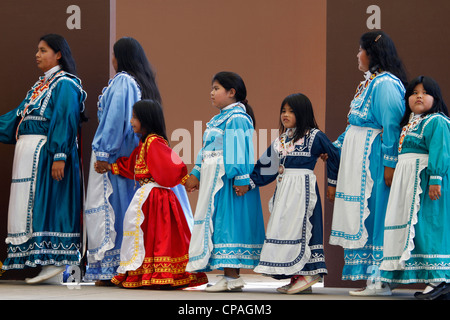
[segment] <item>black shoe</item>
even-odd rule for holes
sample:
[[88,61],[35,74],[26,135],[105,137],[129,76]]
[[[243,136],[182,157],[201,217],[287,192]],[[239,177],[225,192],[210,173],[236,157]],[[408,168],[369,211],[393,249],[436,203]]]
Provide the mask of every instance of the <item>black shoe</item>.
[[414,295],[417,299],[422,300],[434,300],[449,293],[450,293],[450,285],[444,282],[443,282],[436,286],[429,284],[429,286],[433,287],[433,290],[425,294],[421,292],[416,292]]

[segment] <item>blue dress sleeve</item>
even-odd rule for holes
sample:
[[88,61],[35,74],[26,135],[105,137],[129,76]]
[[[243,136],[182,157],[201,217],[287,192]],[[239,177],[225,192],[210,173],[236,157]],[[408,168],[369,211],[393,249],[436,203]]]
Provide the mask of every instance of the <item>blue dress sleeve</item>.
[[0,116],[0,142],[2,143],[11,144],[15,144],[16,142],[16,134],[17,126],[20,120],[20,118],[17,114],[17,112],[20,107],[10,111],[4,115]]
[[61,160],[66,160],[68,156],[76,146],[80,115],[81,110],[85,97],[85,93],[80,86],[77,86],[73,80],[67,79],[62,79],[56,86],[52,93],[51,100],[51,104],[53,107],[53,112],[51,117],[47,141],[49,151],[52,156],[54,161]]
[[328,158],[326,162],[328,182],[328,185],[332,186],[336,186],[337,182],[337,177],[339,169],[340,159],[339,149],[333,144],[323,132],[319,131],[316,136],[314,143],[313,150],[314,155],[318,157],[321,155],[319,154],[328,153]]
[[442,185],[443,177],[447,175],[449,171],[450,161],[449,163],[450,155],[450,119],[444,116],[438,116],[433,118],[424,130],[424,136],[426,147],[428,148],[429,154],[427,172],[430,176],[429,185]]
[[254,163],[253,134],[254,129],[247,115],[236,115],[229,119],[225,127],[223,150],[225,174],[228,179],[234,179],[234,185],[239,186],[249,185],[250,181],[249,175],[253,171]]
[[120,149],[124,140],[126,135],[129,134],[130,122],[132,115],[132,107],[140,98],[140,91],[136,83],[130,76],[123,74],[119,74],[113,79],[103,95],[101,101],[102,110],[99,114],[99,124],[92,143],[92,148],[96,155],[98,161],[108,161],[111,155],[115,155]]
[[267,185],[274,181],[278,175],[278,170],[280,161],[277,153],[274,148],[274,143],[272,143],[262,156],[258,160],[250,176],[250,188],[258,187]]
[[372,111],[376,120],[382,126],[382,142],[383,164],[386,167],[395,168],[398,158],[398,144],[401,131],[400,123],[405,110],[404,97],[404,89],[398,84],[396,82],[387,80],[388,81],[381,81],[374,89],[372,107],[373,107]]
[[344,132],[338,137],[336,141],[333,142],[333,144],[338,150],[340,154],[343,145],[346,133],[350,127],[352,125],[348,124]]
[[203,148],[198,152],[194,167],[193,168],[190,174],[195,176],[198,180],[200,180],[201,174],[202,156],[202,152]]

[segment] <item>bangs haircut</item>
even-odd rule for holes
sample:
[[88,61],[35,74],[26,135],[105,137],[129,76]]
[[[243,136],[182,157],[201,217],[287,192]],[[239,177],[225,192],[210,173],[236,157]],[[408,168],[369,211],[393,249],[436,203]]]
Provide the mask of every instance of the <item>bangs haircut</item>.
[[316,122],[313,109],[312,104],[308,97],[306,95],[299,93],[288,95],[284,100],[281,105],[280,112],[280,135],[286,131],[286,130],[281,120],[281,115],[283,108],[287,105],[292,109],[294,114],[296,118],[296,129],[293,138],[295,142],[306,135],[311,129],[318,128],[317,122]]

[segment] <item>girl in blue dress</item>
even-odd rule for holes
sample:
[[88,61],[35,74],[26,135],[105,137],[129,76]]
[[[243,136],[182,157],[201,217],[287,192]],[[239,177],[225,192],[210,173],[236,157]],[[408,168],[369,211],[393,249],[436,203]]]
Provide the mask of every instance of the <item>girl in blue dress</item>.
[[66,265],[78,266],[81,258],[80,217],[82,206],[79,151],[77,141],[77,136],[80,130],[80,123],[83,118],[84,106],[86,95],[82,88],[80,79],[76,77],[76,67],[69,46],[64,38],[58,35],[50,34],[41,38],[36,56],[38,66],[45,74],[30,90],[21,104],[15,109],[0,117],[0,142],[16,145],[13,164],[11,189],[8,215],[7,258],[2,266],[4,270],[43,266],[41,271],[35,278],[25,280],[31,284],[46,280],[64,271]]
[[197,157],[196,163],[185,185],[187,191],[200,190],[194,218],[194,225],[189,252],[189,262],[186,269],[188,272],[224,269],[224,277],[214,285],[206,288],[207,292],[239,290],[245,285],[238,272],[242,268],[253,269],[258,263],[264,237],[264,225],[259,190],[255,189],[242,196],[236,196],[235,189],[245,189],[249,184],[249,176],[254,166],[253,140],[254,123],[253,112],[246,99],[246,87],[240,76],[231,72],[221,72],[213,76],[211,98],[213,106],[221,111],[209,121],[203,137],[203,146]]
[[360,40],[360,50],[358,54],[359,70],[366,73],[366,80],[359,85],[350,106],[347,128],[334,144],[340,148],[341,158],[335,197],[330,243],[344,247],[344,257],[345,263],[342,275],[342,280],[373,280],[375,284],[359,290],[351,291],[351,295],[391,295],[390,287],[380,282],[378,269],[383,258],[383,237],[386,208],[394,170],[397,162],[397,147],[401,129],[400,121],[404,113],[404,85],[407,81],[402,62],[399,58],[393,40],[383,31],[375,31],[364,34]]
[[333,201],[339,165],[339,155],[338,151],[323,132],[319,130],[315,120],[312,105],[309,99],[303,94],[292,94],[284,99],[281,105],[280,116],[280,137],[273,142],[266,152],[258,161],[250,178],[250,189],[277,181],[275,193],[269,204],[271,215],[268,223],[265,242],[261,254],[260,263],[253,271],[281,279],[291,278],[290,283],[277,289],[278,292],[290,294],[302,292],[309,292],[312,285],[319,281],[327,273],[323,245],[323,229],[321,201],[315,175],[313,171],[319,157],[323,154],[328,154],[327,168],[328,180],[328,186],[327,197]]
[[436,299],[450,292],[450,211],[449,182],[450,160],[450,121],[447,108],[443,100],[439,85],[432,78],[421,76],[412,81],[405,94],[406,110],[401,125],[403,126],[399,146],[399,161],[395,172],[387,209],[384,236],[384,259],[381,265],[381,276],[383,281],[400,284],[427,283],[428,287],[424,291],[415,295],[418,299]]

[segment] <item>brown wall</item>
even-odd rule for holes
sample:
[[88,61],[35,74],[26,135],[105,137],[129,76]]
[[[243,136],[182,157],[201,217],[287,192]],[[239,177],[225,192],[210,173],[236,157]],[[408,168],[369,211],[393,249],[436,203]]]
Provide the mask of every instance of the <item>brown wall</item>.
[[[84,165],[86,169],[90,153],[90,145],[96,125],[96,109],[97,97],[109,79],[110,51],[109,47],[110,23],[110,0],[98,0],[94,1],[84,0],[75,1],[61,0],[57,1],[49,0],[34,1],[30,0],[20,1],[0,1],[0,18],[1,42],[0,59],[2,66],[0,81],[0,115],[17,107],[41,74],[35,63],[35,55],[40,36],[49,33],[58,33],[65,37],[71,47],[78,69],[78,75],[82,80],[84,88],[87,92],[86,111],[91,120],[83,128],[83,151]],[[4,242],[7,231],[7,220],[12,164],[14,149],[13,145],[0,144],[0,204],[0,262],[6,258],[6,246]],[[74,3],[81,9],[81,29],[69,29],[66,24],[72,14],[67,12],[67,8]],[[2,279],[23,277],[24,272],[8,271],[3,275]],[[25,274],[29,272],[33,273],[37,270],[27,270]]]

